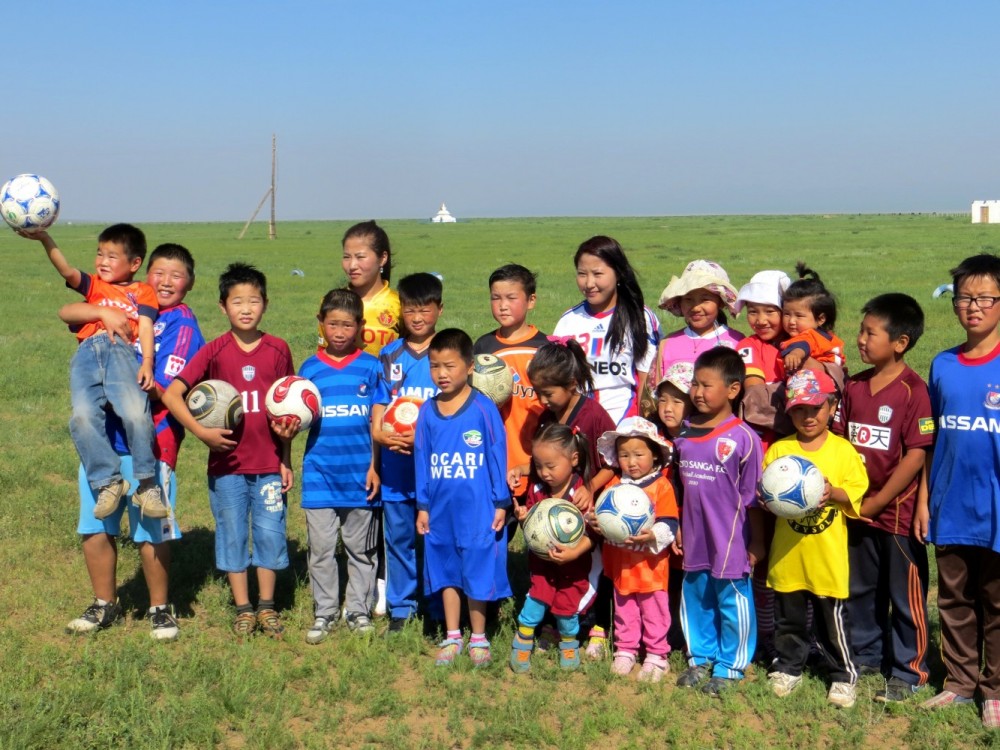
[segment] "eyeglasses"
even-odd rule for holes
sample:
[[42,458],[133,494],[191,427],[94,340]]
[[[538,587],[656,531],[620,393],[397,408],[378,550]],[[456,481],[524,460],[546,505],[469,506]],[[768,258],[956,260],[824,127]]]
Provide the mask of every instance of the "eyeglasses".
[[955,308],[960,309],[968,309],[974,301],[979,310],[988,310],[994,307],[1000,301],[1000,297],[988,296],[982,296],[974,297],[962,295],[960,296],[954,296],[952,301]]

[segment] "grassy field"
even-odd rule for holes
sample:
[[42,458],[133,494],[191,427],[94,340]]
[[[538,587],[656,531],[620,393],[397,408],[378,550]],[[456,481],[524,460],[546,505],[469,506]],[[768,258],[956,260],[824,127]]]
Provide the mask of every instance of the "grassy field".
[[[925,716],[910,705],[885,707],[870,701],[879,679],[863,679],[856,708],[841,713],[825,704],[825,682],[815,676],[784,702],[772,696],[759,670],[722,702],[673,688],[611,679],[605,662],[568,676],[543,658],[527,677],[514,677],[505,666],[515,605],[506,604],[493,637],[497,662],[483,673],[473,673],[466,662],[449,673],[434,669],[431,644],[415,626],[395,641],[356,638],[341,630],[319,647],[306,646],[302,637],[313,616],[306,572],[306,534],[296,491],[290,498],[289,541],[293,567],[279,577],[279,601],[289,633],[286,642],[235,643],[228,630],[232,614],[227,585],[213,570],[213,525],[204,481],[206,448],[190,439],[181,453],[178,510],[185,537],[173,547],[172,596],[181,617],[182,638],[175,644],[153,644],[142,616],[148,603],[135,548],[122,543],[119,573],[127,623],[89,639],[64,636],[63,625],[89,604],[92,594],[76,536],[76,458],[68,433],[68,364],[75,342],[55,316],[60,305],[76,299],[49,265],[39,245],[0,232],[0,271],[9,285],[0,300],[2,409],[0,491],[0,616],[0,748],[150,747],[317,748],[332,746],[414,748],[497,747],[794,747],[878,745],[929,748],[992,746],[970,706]],[[970,224],[964,215],[831,216],[480,220],[450,225],[385,221],[394,249],[394,279],[420,269],[444,274],[445,310],[441,326],[462,326],[474,336],[491,329],[486,281],[491,269],[506,262],[520,262],[539,272],[539,300],[532,322],[549,331],[562,311],[578,300],[571,257],[580,242],[595,234],[610,234],[623,244],[653,307],[664,285],[693,258],[721,261],[737,287],[762,268],[793,270],[796,259],[814,266],[840,300],[838,332],[848,343],[849,365],[858,368],[853,342],[863,301],[886,290],[914,294],[927,312],[928,330],[909,360],[925,376],[932,354],[961,340],[947,299],[931,300],[931,292],[965,255],[1000,250],[1000,227]],[[188,298],[209,340],[226,330],[214,282],[232,260],[250,260],[269,276],[271,302],[263,328],[289,341],[298,364],[314,350],[317,303],[326,290],[342,283],[339,240],[349,222],[280,224],[275,242],[259,224],[240,242],[237,224],[144,225],[151,246],[169,240],[189,246],[198,261],[198,282]],[[52,233],[73,263],[91,271],[98,226],[56,226]],[[679,328],[679,320],[662,314],[664,331]],[[511,565],[524,566],[518,552]]]

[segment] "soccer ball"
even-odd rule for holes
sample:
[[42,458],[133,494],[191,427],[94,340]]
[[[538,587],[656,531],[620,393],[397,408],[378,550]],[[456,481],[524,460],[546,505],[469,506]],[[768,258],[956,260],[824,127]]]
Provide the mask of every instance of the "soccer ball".
[[205,427],[233,430],[240,424],[243,418],[243,404],[241,395],[234,386],[223,380],[214,379],[200,382],[187,392],[186,401],[188,408],[197,421]]
[[0,210],[6,223],[14,229],[32,233],[46,229],[54,223],[58,215],[60,203],[59,193],[49,180],[41,176],[30,174],[23,174],[12,178],[0,188]]
[[773,514],[782,518],[795,519],[804,517],[819,507],[825,489],[825,480],[820,470],[810,460],[798,455],[786,455],[775,460],[764,469],[760,482],[760,495],[762,504]]
[[471,385],[488,397],[499,407],[503,406],[509,399],[513,390],[513,376],[507,364],[500,358],[491,354],[479,354],[475,356]]
[[599,498],[595,507],[595,512],[597,523],[604,537],[612,542],[621,543],[627,538],[652,527],[655,520],[655,512],[651,499],[640,487],[629,484],[618,484],[605,491]]
[[300,432],[310,429],[313,423],[321,417],[322,404],[319,390],[312,382],[305,378],[297,376],[285,376],[272,384],[265,397],[265,408],[270,421],[280,422],[294,416],[300,420],[298,430]]
[[545,559],[549,559],[548,553],[556,545],[566,548],[576,547],[586,531],[584,519],[580,511],[569,501],[556,498],[547,498],[531,507],[522,525],[522,529],[527,547],[534,554]]
[[383,415],[382,428],[385,433],[392,434],[408,434],[414,431],[420,407],[423,403],[423,399],[409,396],[401,396],[391,403]]

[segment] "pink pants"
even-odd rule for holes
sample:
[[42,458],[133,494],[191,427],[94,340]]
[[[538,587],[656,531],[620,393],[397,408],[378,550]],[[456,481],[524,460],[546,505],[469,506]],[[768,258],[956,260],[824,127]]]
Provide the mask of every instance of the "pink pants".
[[670,650],[667,640],[667,635],[671,623],[668,594],[665,590],[646,593],[621,594],[616,590],[614,594],[614,636],[615,652],[638,654],[640,641],[644,647],[647,655],[666,657]]

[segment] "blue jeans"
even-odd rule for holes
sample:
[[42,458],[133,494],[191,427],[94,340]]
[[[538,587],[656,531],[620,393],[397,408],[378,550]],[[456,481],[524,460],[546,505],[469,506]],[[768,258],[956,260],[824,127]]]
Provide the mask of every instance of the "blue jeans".
[[138,366],[135,348],[121,343],[114,344],[106,334],[100,333],[90,337],[81,342],[70,363],[70,383],[72,414],[69,425],[72,438],[92,488],[99,489],[121,478],[120,460],[105,430],[105,406],[110,405],[123,423],[133,461],[134,475],[137,481],[156,477],[156,461],[153,450],[155,435],[148,397],[137,384]]
[[[282,570],[289,566],[286,535],[286,499],[281,490],[281,480],[279,474],[235,474],[208,477],[211,510],[216,521],[216,537],[215,541],[216,567],[222,571],[236,573],[245,571],[250,565],[271,570]],[[249,552],[252,531],[252,558]]]

